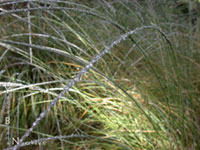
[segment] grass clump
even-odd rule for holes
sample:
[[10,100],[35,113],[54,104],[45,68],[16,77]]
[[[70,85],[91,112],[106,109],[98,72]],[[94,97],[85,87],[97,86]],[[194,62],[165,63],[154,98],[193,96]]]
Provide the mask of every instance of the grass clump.
[[0,46],[0,96],[0,110],[0,137],[1,143],[7,144],[0,144],[0,149],[98,149],[111,149],[115,150],[128,149],[148,150],[153,149],[173,150],[177,149],[200,149],[199,116],[200,79],[199,24],[199,13],[188,13],[198,7],[199,3],[183,3],[188,7],[187,22],[183,22],[180,13],[184,13],[171,2],[165,1],[160,2],[152,1],[107,1],[103,0],[95,1],[27,1],[22,0],[18,1],[0,2],[0,21],[1,25]]

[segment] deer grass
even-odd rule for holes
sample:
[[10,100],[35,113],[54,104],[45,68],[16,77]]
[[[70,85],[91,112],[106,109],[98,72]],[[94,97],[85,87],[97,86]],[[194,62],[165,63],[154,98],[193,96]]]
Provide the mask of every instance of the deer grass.
[[[154,1],[79,1],[47,0],[43,1],[31,0],[0,2],[0,21],[1,25],[0,46],[0,110],[0,149],[62,149],[93,149],[97,150],[104,149],[122,150],[127,149],[147,150],[152,149],[159,150],[200,149],[199,119],[200,89],[200,70],[199,19],[197,13],[195,23],[188,21],[183,23],[172,2],[163,1],[158,3]],[[187,6],[199,6],[193,2]],[[195,16],[189,15],[189,21]]]

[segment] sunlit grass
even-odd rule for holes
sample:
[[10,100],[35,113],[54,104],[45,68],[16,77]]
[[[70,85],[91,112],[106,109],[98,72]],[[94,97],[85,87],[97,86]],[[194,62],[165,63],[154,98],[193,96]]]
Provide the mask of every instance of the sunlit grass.
[[[27,149],[105,149],[109,150],[130,149],[150,150],[155,149],[159,150],[180,149],[199,149],[200,143],[199,123],[200,107],[200,67],[199,20],[198,15],[195,26],[186,21],[182,24],[170,6],[174,5],[165,1],[157,3],[153,1],[144,2],[120,1],[98,1],[94,2],[80,1],[61,1],[48,1],[44,2],[36,1],[31,1],[29,15],[24,5],[26,1],[14,2],[16,9],[9,9],[7,3],[0,3],[1,10],[0,15],[1,30],[0,41],[0,95],[1,105],[0,122],[0,144],[0,148],[4,149],[14,146],[11,142],[13,138],[20,139],[32,127],[34,122],[49,106],[62,91],[65,86],[71,83],[85,66],[91,62],[95,56],[108,49],[108,53],[91,66],[91,69],[81,76],[78,82],[63,95],[55,105],[36,126],[29,136],[21,143],[21,147]],[[6,125],[6,119],[9,115],[10,123]]]

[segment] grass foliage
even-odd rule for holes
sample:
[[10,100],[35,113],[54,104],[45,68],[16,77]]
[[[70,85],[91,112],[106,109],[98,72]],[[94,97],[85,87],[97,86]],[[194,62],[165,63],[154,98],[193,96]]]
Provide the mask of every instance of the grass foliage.
[[186,2],[182,1],[130,0],[99,0],[95,1],[65,0],[21,0],[17,1],[0,1],[0,115],[0,149],[66,150],[70,149],[77,150],[83,149],[108,150],[181,150],[200,150],[200,41],[200,32],[199,5],[198,1]]

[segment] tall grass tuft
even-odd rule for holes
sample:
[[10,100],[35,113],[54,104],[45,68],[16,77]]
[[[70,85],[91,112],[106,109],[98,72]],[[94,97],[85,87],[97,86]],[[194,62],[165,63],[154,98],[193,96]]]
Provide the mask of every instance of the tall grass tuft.
[[0,96],[0,149],[6,150],[10,149],[51,150],[59,149],[64,150],[70,149],[121,150],[127,149],[148,150],[181,150],[191,149],[196,150],[200,149],[200,98],[200,43],[199,15],[198,10],[200,3],[196,1],[186,2],[170,2],[166,0],[160,1],[145,1],[137,0],[133,1],[103,0],[93,1],[67,0],[24,0],[14,1],[0,1]]

